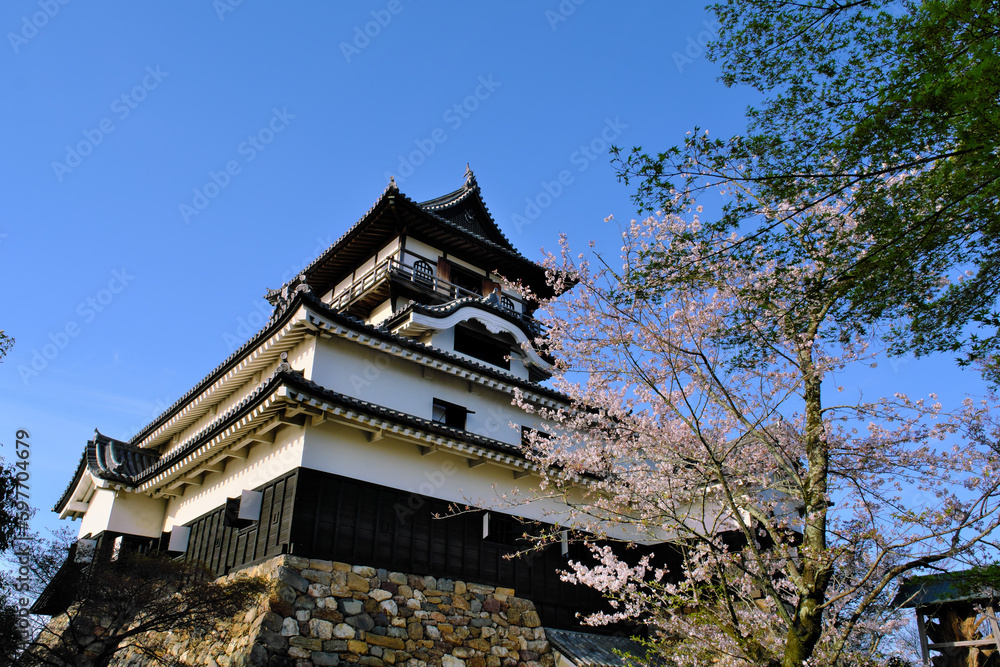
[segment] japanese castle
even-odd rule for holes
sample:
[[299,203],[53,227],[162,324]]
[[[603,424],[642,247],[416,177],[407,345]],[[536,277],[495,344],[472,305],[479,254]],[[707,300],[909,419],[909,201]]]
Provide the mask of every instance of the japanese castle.
[[[554,501],[537,501],[512,509],[497,500],[500,493],[533,487],[537,468],[522,456],[523,434],[540,426],[538,418],[511,406],[516,390],[531,404],[552,408],[566,406],[564,397],[541,384],[550,376],[550,362],[533,344],[542,333],[532,317],[532,306],[504,287],[502,278],[518,281],[540,296],[553,296],[542,267],[518,253],[491,216],[472,171],[467,171],[462,187],[426,202],[412,201],[392,181],[366,214],[294,279],[265,296],[274,309],[266,325],[155,420],[125,443],[97,432],[87,445],[70,483],[54,508],[62,518],[80,519],[79,538],[99,550],[154,547],[206,563],[221,575],[284,553],[511,588],[534,603],[545,626],[577,629],[576,612],[599,609],[604,602],[591,589],[562,582],[557,573],[569,557],[586,558],[583,545],[557,542],[531,558],[504,558],[522,548],[523,518],[551,522],[561,511]],[[57,596],[42,602],[41,613],[60,613]],[[474,511],[454,512],[455,505],[475,507]]]

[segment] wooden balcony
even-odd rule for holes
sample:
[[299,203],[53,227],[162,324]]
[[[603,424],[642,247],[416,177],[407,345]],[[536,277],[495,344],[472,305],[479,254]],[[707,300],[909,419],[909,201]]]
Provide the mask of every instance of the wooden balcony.
[[[398,288],[398,293],[419,303],[438,305],[466,297],[480,298],[484,296],[481,291],[475,291],[455,284],[426,271],[422,272],[392,256],[385,259],[354,281],[349,287],[336,294],[330,304],[334,308],[364,318],[380,303],[390,297],[390,287]],[[504,310],[522,322],[530,332],[539,333],[538,323],[528,314],[527,304],[520,298],[505,294],[500,299]],[[424,261],[434,268],[434,263],[414,255],[420,261]]]

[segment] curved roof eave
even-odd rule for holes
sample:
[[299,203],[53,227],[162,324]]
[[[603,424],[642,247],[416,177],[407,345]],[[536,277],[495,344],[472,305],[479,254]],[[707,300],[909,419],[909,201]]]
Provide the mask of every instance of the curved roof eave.
[[[218,434],[225,432],[237,421],[242,420],[244,416],[277,395],[283,387],[305,395],[356,411],[368,417],[380,418],[397,424],[486,448],[509,457],[524,458],[517,446],[355,398],[326,388],[305,378],[298,372],[283,363],[284,368],[278,370],[245,399],[198,432],[182,447],[132,478],[129,484],[135,486],[147,484],[156,476],[165,473],[170,474],[170,468],[201,448]],[[164,478],[163,483],[168,483],[168,479]],[[533,464],[524,462],[529,467]]]
[[[462,197],[474,196],[488,217],[488,221],[502,242],[498,242],[475,233],[447,219],[437,212],[442,208],[448,208],[440,204],[428,205],[439,200],[418,203],[399,190],[393,180],[373,204],[346,232],[292,279],[279,288],[267,290],[265,296],[273,305],[283,290],[303,276],[308,284],[318,288],[320,284],[314,284],[315,274],[346,248],[385,210],[398,204],[408,207],[410,212],[425,216],[436,224],[447,228],[449,232],[490,250],[521,266],[521,270],[534,274],[535,289],[544,293],[545,279],[545,267],[518,253],[496,224],[478,193],[478,185],[469,190],[467,185],[439,199],[463,192]],[[449,202],[449,206],[460,200],[460,197]]]
[[[523,380],[505,372],[390,332],[334,310],[306,290],[297,290],[291,300],[279,306],[269,323],[260,330],[162,413],[125,443],[134,447],[179,411],[195,397],[204,391],[255,350],[260,344],[287,324],[302,305],[307,305],[320,312],[322,316],[332,320],[343,326],[354,328],[360,332],[433,357],[473,369],[477,372],[561,402],[568,402],[568,396],[537,383]],[[67,488],[67,494],[73,489]]]

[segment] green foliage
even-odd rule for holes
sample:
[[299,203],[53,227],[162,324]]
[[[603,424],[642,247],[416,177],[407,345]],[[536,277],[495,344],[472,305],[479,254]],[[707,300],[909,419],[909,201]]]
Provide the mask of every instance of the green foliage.
[[6,334],[4,330],[0,330],[0,362],[12,347],[15,341],[15,339]]
[[[733,252],[750,259],[758,252],[779,252],[794,229],[787,224],[795,215],[832,200],[850,200],[860,230],[872,240],[869,253],[827,280],[843,289],[848,301],[835,315],[839,322],[855,330],[894,320],[892,348],[896,353],[946,351],[960,354],[960,362],[989,361],[1000,345],[996,302],[1000,284],[1000,26],[1000,2],[985,0],[861,0],[845,3],[834,0],[787,1],[729,0],[712,6],[722,27],[709,56],[721,64],[724,84],[751,86],[764,95],[762,103],[747,110],[748,133],[718,140],[696,129],[683,144],[653,155],[636,148],[629,154],[616,150],[621,179],[637,184],[636,202],[645,210],[685,211],[698,192],[722,187],[726,196],[721,214],[703,225],[705,235],[752,232]],[[763,216],[761,202],[793,204],[778,216]],[[991,379],[1000,377],[993,366]]]
[[956,585],[960,593],[964,595],[985,595],[995,598],[1000,598],[1000,562],[987,565],[976,566],[961,572],[961,578],[957,580]]

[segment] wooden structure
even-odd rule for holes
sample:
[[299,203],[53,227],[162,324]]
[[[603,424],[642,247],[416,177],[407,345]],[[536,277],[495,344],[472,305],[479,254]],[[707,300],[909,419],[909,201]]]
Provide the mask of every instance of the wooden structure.
[[915,609],[923,664],[935,667],[1000,667],[1000,624],[997,617],[1000,612],[1000,581],[996,587],[968,586],[965,571],[911,578],[902,584],[894,602],[898,606]]

